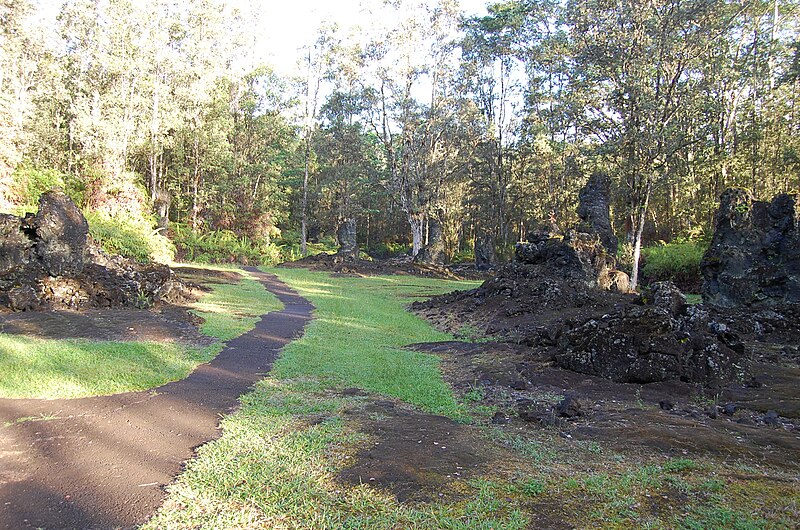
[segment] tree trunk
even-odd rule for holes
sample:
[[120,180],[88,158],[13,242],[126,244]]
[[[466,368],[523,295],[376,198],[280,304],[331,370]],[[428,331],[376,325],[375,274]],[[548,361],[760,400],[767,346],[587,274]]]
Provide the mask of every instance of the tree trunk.
[[424,240],[424,224],[425,218],[424,214],[418,213],[408,213],[408,220],[412,233],[412,256],[416,258],[423,246]]
[[645,183],[643,196],[639,207],[634,219],[633,235],[634,237],[633,245],[634,244],[632,272],[630,286],[631,291],[636,291],[639,279],[639,264],[641,253],[642,237],[646,221],[650,195],[652,190],[652,178],[648,176]]
[[304,173],[303,188],[301,220],[301,253],[304,258],[308,255],[307,248],[307,218],[308,196],[309,165],[310,149],[310,139],[307,132],[305,141],[304,160]]

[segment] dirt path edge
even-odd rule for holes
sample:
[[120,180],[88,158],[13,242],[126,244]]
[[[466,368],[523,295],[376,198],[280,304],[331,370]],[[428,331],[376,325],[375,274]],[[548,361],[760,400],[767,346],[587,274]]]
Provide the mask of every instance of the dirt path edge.
[[[269,371],[285,345],[302,335],[312,317],[313,305],[273,275],[246,268],[284,304],[284,309],[264,315],[253,330],[228,342],[222,352],[211,362],[200,366],[186,378],[149,391],[70,400],[0,399],[0,528],[89,529],[133,528],[145,522],[163,502],[165,486],[174,480],[199,446],[218,437],[219,418],[238,409],[238,397],[245,393]],[[41,421],[20,420],[39,416]]]

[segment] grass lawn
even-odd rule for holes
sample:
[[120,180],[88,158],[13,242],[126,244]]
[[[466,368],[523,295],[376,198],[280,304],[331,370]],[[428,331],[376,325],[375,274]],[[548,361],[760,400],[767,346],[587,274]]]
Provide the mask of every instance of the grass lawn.
[[[0,334],[0,397],[17,398],[72,398],[144,390],[186,377],[197,365],[211,360],[222,348],[221,342],[202,348],[169,343],[94,341],[78,339],[59,340]],[[224,341],[243,333],[253,327],[258,315],[281,308],[278,300],[253,279],[245,278],[237,285],[212,284],[213,291],[201,299],[196,306],[197,314],[207,319],[201,331],[206,334]]]
[[[227,341],[248,331],[254,327],[260,316],[269,312],[282,310],[282,305],[276,297],[264,289],[262,285],[245,271],[237,271],[244,276],[238,284],[210,284],[213,290],[194,304],[192,312],[201,317],[205,320],[200,329],[205,334],[223,341]],[[220,268],[220,270],[232,270],[225,268]],[[201,268],[213,268],[204,266]]]
[[404,276],[359,278],[334,278],[300,269],[278,269],[278,275],[317,307],[316,318],[310,325],[304,337],[289,344],[272,370],[277,379],[312,376],[325,383],[345,387],[356,387],[401,399],[427,411],[456,418],[464,416],[464,410],[456,402],[449,387],[443,382],[439,369],[439,359],[432,355],[401,349],[411,343],[451,340],[450,336],[435,330],[419,318],[405,311],[403,306],[418,298],[425,298],[459,288],[464,289],[475,287],[478,282],[456,282]]
[[198,455],[169,489],[168,500],[144,529],[409,529],[504,529],[549,528],[556,524],[580,528],[742,529],[790,528],[800,500],[792,479],[773,478],[731,463],[619,453],[601,445],[561,436],[557,428],[545,428],[516,433],[497,427],[466,426],[488,455],[499,451],[496,470],[476,478],[458,480],[458,495],[447,500],[418,503],[400,503],[391,494],[365,484],[351,485],[338,480],[337,475],[375,442],[352,418],[372,398],[340,392],[353,386],[409,402],[420,409],[464,420],[471,405],[459,403],[442,379],[435,358],[401,349],[409,343],[449,339],[401,308],[416,297],[475,285],[407,277],[369,278],[336,278],[303,270],[277,270],[279,276],[315,304],[317,312],[304,337],[288,345],[270,376],[243,398],[241,411],[222,419],[222,438],[199,448]]
[[40,339],[18,335],[0,335],[0,397],[53,399],[105,395],[151,388],[185,377],[196,366],[211,359],[219,350],[217,344],[203,348],[161,343],[113,342],[102,341]]

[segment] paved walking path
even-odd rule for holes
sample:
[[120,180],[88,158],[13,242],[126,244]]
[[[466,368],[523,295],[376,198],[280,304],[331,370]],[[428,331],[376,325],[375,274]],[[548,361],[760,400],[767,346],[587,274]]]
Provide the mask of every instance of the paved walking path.
[[[217,437],[220,416],[233,412],[238,407],[238,398],[269,371],[281,348],[302,334],[314,307],[275,276],[248,268],[284,305],[284,310],[264,315],[253,330],[228,342],[224,349],[212,362],[200,366],[185,379],[149,391],[71,400],[24,400],[0,399],[0,528],[17,530],[27,528],[64,529],[94,529],[131,528],[143,523],[157,510],[164,498],[164,486],[172,482],[198,446]],[[19,419],[43,415],[50,420],[14,422]]]

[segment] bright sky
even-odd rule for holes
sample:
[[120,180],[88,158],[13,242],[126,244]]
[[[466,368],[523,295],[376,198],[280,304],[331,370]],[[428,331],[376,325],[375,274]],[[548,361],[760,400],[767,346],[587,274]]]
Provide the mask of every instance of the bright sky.
[[[282,74],[290,74],[294,72],[299,54],[299,49],[315,40],[317,30],[323,23],[334,22],[346,33],[352,28],[369,28],[374,25],[384,25],[392,22],[389,17],[396,16],[394,9],[383,7],[384,1],[378,0],[256,0],[255,4],[261,8],[259,25],[263,32],[259,37],[259,53]],[[485,5],[491,0],[458,0],[462,11],[468,15],[486,15]],[[434,4],[438,2],[431,1],[427,3]]]
[[[391,25],[398,14],[395,10],[384,6],[388,1],[396,4],[399,0],[229,0],[231,6],[242,6],[244,11],[254,11],[254,24],[256,28],[256,48],[253,52],[255,62],[271,64],[279,74],[290,75],[296,72],[297,60],[300,55],[300,48],[315,41],[318,28],[324,23],[335,22],[346,34],[352,29]],[[64,0],[34,0],[40,7],[38,15],[53,22]],[[485,5],[495,0],[456,0],[460,6],[461,11],[468,15],[486,15]],[[428,3],[432,5],[438,4],[437,0],[406,0],[406,4]]]

